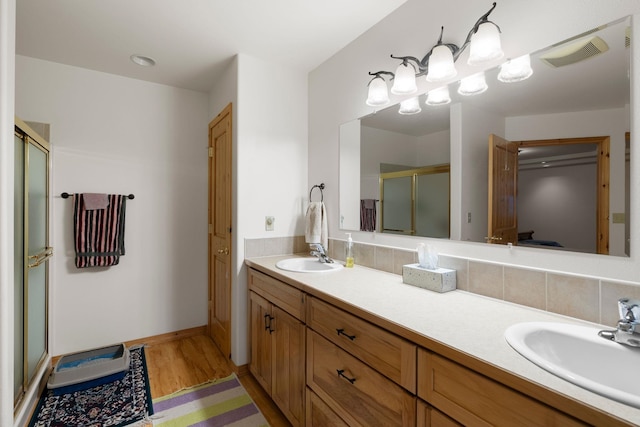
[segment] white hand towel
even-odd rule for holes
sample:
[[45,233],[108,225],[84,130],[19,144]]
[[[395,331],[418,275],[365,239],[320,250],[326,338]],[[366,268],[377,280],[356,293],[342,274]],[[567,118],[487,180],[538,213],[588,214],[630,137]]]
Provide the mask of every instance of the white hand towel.
[[327,218],[325,206],[323,202],[310,202],[305,217],[305,235],[306,243],[321,243],[326,250],[328,241],[328,235]]

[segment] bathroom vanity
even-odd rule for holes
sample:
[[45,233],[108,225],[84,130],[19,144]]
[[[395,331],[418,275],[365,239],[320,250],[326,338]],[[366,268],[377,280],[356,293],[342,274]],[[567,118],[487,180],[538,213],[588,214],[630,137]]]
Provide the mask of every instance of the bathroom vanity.
[[581,324],[585,322],[456,290],[441,294],[403,284],[401,276],[362,267],[317,273],[297,273],[279,269],[274,265],[289,255],[247,259],[250,296],[251,371],[294,426],[366,426],[370,425],[427,426],[551,426],[577,426],[582,425],[619,426],[640,424],[640,409],[617,402],[576,386],[538,367],[514,351],[505,340],[504,333],[508,327],[519,322],[542,321]]

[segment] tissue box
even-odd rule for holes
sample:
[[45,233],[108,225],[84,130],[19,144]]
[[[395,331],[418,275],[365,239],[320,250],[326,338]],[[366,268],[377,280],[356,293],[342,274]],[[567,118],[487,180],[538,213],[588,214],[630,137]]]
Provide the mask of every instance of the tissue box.
[[409,264],[403,266],[403,283],[427,289],[433,291],[442,293],[454,290],[456,289],[456,271],[454,270],[442,268],[433,269],[429,269],[421,267],[417,264]]

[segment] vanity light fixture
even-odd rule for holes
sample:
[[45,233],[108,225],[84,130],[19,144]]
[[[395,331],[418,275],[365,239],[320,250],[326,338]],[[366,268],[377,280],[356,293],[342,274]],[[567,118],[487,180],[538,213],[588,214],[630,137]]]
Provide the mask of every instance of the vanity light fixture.
[[130,60],[136,64],[142,66],[147,67],[151,67],[156,65],[156,61],[153,58],[145,56],[138,54],[134,54],[130,56]]
[[390,103],[387,87],[385,80],[381,76],[376,76],[369,84],[369,90],[367,99],[366,104],[373,107],[380,107],[385,106]]
[[501,65],[500,71],[498,75],[498,80],[507,83],[512,83],[522,81],[528,79],[533,73],[530,61],[530,56],[529,54],[510,60]]
[[[470,45],[470,53],[469,64],[478,65],[503,57],[499,35],[500,29],[496,24],[488,20],[488,17],[498,4],[494,2],[490,10],[480,17],[469,32],[463,44],[459,47],[455,44],[442,42],[444,27],[441,27],[441,32],[437,44],[427,52],[421,60],[413,56],[398,57],[393,55],[391,57],[402,61],[395,74],[388,71],[369,72],[369,75],[374,76],[369,85],[369,92],[381,90],[376,78],[384,80],[385,75],[394,81],[391,93],[405,95],[417,92],[416,77],[425,76],[431,82],[448,80],[458,74],[453,65],[465,49]],[[370,92],[367,100],[376,99]],[[376,81],[373,88],[370,84]]]
[[465,96],[470,96],[480,94],[486,91],[488,88],[486,81],[484,71],[476,74],[469,76],[461,80],[460,85],[458,91],[459,94]]
[[430,91],[427,95],[426,104],[434,106],[437,105],[445,105],[450,103],[451,99],[448,86],[443,86],[443,87]]
[[496,25],[488,21],[481,24],[471,39],[470,52],[468,60],[468,65],[481,65],[484,63],[502,58],[504,54],[501,48],[501,43],[499,29]]
[[439,44],[433,48],[430,59],[430,64],[426,78],[429,82],[440,82],[445,81],[457,75],[457,71],[454,64],[453,54],[451,50],[447,45]]
[[399,113],[405,115],[409,115],[416,114],[421,112],[421,108],[420,106],[418,97],[414,97],[402,101],[400,105]]
[[397,67],[395,74],[394,83],[391,89],[391,93],[398,95],[414,94],[417,90],[417,86],[415,78],[415,68],[405,60]]

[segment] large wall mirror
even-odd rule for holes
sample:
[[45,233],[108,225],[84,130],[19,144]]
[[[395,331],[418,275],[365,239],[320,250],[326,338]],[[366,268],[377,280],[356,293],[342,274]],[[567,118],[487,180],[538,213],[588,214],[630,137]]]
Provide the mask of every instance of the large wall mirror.
[[[452,100],[448,105],[433,106],[425,104],[426,95],[419,96],[421,113],[402,116],[395,105],[342,125],[340,131],[340,229],[383,233],[387,232],[479,242],[525,245],[542,249],[629,256],[629,224],[630,33],[631,19],[625,18],[589,31],[531,54],[532,76],[524,81],[505,83],[497,80],[499,66],[485,71],[488,90],[472,97],[457,94],[459,81],[447,86]],[[390,195],[380,183],[390,172],[411,175],[411,171],[445,167],[448,172],[412,194],[409,177]],[[385,216],[389,217],[389,204],[395,199],[394,210],[407,219],[427,211],[439,211],[437,223],[415,227],[385,227]],[[500,196],[490,186],[490,180],[500,183],[505,170],[512,171],[513,193]],[[513,154],[513,167],[490,146],[490,140],[499,141]],[[491,227],[492,222],[512,225],[510,235]],[[495,215],[506,213],[513,215],[510,219],[495,222]],[[442,212],[450,212],[445,225]]]

